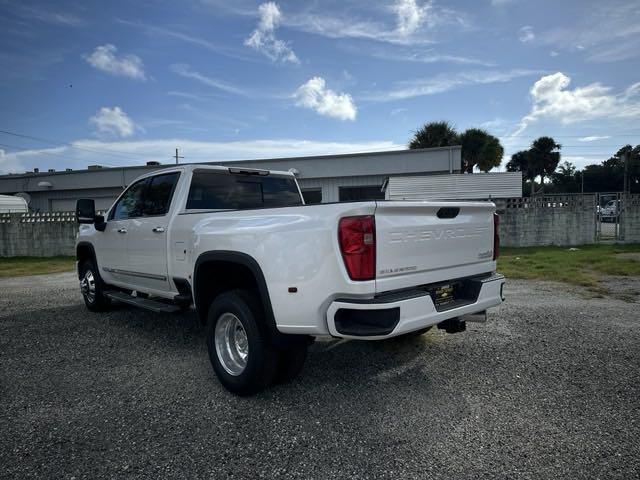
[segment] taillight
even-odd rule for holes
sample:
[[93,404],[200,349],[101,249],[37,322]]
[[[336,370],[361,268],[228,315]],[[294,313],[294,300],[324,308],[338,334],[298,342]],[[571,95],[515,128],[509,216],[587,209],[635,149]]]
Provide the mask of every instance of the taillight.
[[499,229],[500,219],[498,214],[494,212],[493,217],[494,230],[493,243],[493,258],[494,262],[499,256],[500,250],[500,242]]
[[376,260],[375,245],[375,221],[374,216],[354,216],[341,218],[339,222],[338,235],[340,247],[344,263],[349,276],[353,280],[370,280],[375,279]]

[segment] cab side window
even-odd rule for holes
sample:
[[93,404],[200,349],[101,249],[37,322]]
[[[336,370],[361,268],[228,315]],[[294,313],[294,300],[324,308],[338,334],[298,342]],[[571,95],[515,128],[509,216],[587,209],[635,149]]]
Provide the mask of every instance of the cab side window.
[[167,174],[159,175],[150,178],[144,197],[144,205],[143,212],[144,216],[157,216],[164,215],[168,212],[173,194],[179,177],[179,172],[175,172]]
[[110,216],[109,220],[123,220],[142,216],[143,212],[143,199],[144,191],[148,181],[148,179],[143,179],[131,185],[112,210]]

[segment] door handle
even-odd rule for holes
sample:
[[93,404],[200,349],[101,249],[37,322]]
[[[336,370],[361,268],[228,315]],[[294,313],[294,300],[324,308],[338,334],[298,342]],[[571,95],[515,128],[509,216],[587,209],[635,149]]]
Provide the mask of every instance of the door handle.
[[116,231],[121,234],[125,234],[127,233],[127,229],[123,228],[121,228]]
[[165,232],[165,228],[163,227],[156,227],[151,230],[155,233],[163,233]]

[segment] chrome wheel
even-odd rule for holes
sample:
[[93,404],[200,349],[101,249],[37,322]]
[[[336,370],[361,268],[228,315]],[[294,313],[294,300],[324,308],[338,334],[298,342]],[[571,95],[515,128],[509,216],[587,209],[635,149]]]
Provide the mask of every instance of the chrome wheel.
[[242,324],[236,315],[227,312],[221,315],[216,322],[215,333],[215,347],[218,359],[225,370],[230,374],[234,376],[240,375],[246,368],[249,352],[248,340],[246,332]]
[[89,302],[89,303],[93,303],[95,300],[96,292],[96,288],[95,279],[93,274],[91,270],[87,270],[84,275],[80,283],[81,292]]

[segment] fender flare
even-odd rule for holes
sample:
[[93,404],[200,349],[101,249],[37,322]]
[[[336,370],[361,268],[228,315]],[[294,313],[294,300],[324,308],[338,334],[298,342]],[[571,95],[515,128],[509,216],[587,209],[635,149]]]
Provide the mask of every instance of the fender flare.
[[75,248],[75,252],[77,267],[77,272],[80,277],[80,271],[81,265],[79,261],[78,255],[78,251],[81,247],[83,248],[87,248],[91,251],[91,255],[94,262],[98,271],[96,272],[100,277],[99,267],[97,263],[97,258],[93,244],[87,241],[81,241],[76,244]]
[[[290,337],[278,331],[274,316],[269,293],[265,278],[261,268],[256,260],[251,256],[242,252],[225,250],[215,250],[201,253],[196,260],[194,268],[193,281],[193,286],[194,304],[198,309],[199,300],[197,295],[198,289],[198,275],[200,267],[204,264],[211,261],[222,261],[237,264],[247,268],[253,275],[257,285],[259,294],[263,308],[265,318],[268,329],[274,339],[281,339],[281,337]],[[197,312],[201,318],[206,318],[207,312]]]

